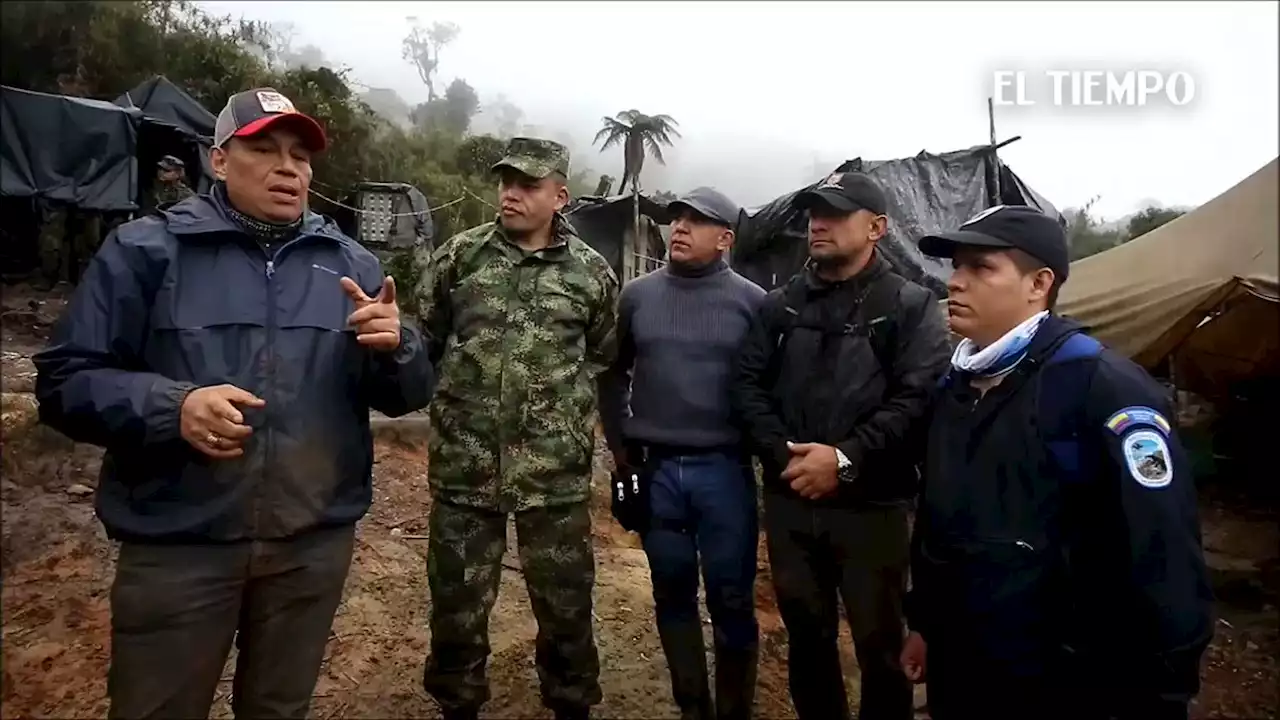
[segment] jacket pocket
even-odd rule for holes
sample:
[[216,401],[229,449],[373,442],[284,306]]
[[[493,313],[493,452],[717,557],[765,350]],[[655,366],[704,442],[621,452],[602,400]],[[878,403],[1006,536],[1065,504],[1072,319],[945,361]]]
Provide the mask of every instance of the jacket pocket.
[[970,538],[942,543],[926,540],[919,547],[927,583],[929,612],[946,634],[961,636],[979,653],[994,661],[1034,665],[1036,658],[1044,660],[1054,632],[1048,623],[1055,617],[1056,555],[1045,540],[1009,536]]

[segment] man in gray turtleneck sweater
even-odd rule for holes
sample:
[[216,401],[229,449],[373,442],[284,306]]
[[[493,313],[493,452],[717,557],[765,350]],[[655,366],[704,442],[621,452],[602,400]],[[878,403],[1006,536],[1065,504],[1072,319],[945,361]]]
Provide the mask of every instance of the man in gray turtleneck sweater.
[[[674,698],[685,719],[746,718],[750,714],[754,691],[758,629],[753,611],[758,531],[754,474],[730,411],[729,388],[736,352],[766,291],[731,270],[723,257],[733,243],[738,206],[711,188],[698,188],[672,204],[670,265],[625,285],[619,303],[619,361],[605,377],[600,405],[602,420],[620,477],[637,476],[641,490],[628,501],[641,504],[641,534],[651,569],[658,627],[671,674]],[[716,690],[714,704],[710,693],[697,596],[701,563],[715,636]]]

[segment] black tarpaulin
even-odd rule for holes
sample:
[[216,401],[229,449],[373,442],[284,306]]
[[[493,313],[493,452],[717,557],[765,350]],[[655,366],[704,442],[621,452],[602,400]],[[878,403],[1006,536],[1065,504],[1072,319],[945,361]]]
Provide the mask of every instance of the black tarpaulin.
[[[157,75],[116,98],[114,104],[123,107],[134,107],[142,111],[147,131],[141,145],[147,152],[138,160],[148,173],[154,172],[155,162],[168,153],[184,160],[189,185],[199,192],[207,191],[214,180],[208,152],[212,145],[216,116],[182,89],[163,76]],[[144,176],[143,189],[147,191],[153,179],[150,174]]]
[[[949,265],[921,254],[916,243],[925,234],[953,229],[982,210],[997,203],[991,161],[998,164],[1001,180],[998,197],[1007,204],[1032,205],[1061,220],[1057,210],[1033,191],[998,160],[990,145],[941,154],[922,152],[911,158],[886,161],[865,161],[859,158],[845,162],[832,172],[864,172],[879,181],[888,197],[889,234],[877,244],[901,275],[931,288],[940,297],[946,294],[945,283],[950,271]],[[817,185],[813,183],[746,214],[740,219],[732,262],[736,270],[768,290],[780,286],[803,268],[808,258],[807,214],[793,206],[797,194]]]
[[123,211],[136,209],[135,199],[138,186],[136,151],[142,113],[135,108],[123,108],[108,102],[40,93],[5,86],[0,89],[0,194],[13,197],[42,197],[90,210]]
[[147,118],[169,123],[193,135],[204,138],[211,144],[216,120],[216,116],[183,90],[163,76],[155,76],[115,99],[115,104],[122,107],[137,107]]

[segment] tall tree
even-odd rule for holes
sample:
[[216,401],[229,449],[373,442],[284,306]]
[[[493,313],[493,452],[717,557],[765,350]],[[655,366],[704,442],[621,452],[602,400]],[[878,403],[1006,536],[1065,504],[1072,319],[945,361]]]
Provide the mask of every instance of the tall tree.
[[421,27],[416,17],[411,16],[406,19],[412,24],[411,30],[402,43],[402,54],[404,59],[414,64],[422,81],[427,85],[429,102],[437,99],[434,83],[435,75],[439,65],[441,50],[456,38],[460,30],[456,24],[449,22],[433,22],[430,28],[425,30]]
[[673,147],[672,137],[681,137],[676,128],[678,124],[672,117],[662,114],[649,116],[633,109],[618,113],[614,118],[602,117],[603,126],[593,140],[593,144],[602,142],[600,152],[616,145],[622,145],[624,155],[624,168],[618,192],[623,194],[629,180],[634,191],[639,191],[639,179],[646,155],[650,155],[658,162],[665,165],[661,147]]

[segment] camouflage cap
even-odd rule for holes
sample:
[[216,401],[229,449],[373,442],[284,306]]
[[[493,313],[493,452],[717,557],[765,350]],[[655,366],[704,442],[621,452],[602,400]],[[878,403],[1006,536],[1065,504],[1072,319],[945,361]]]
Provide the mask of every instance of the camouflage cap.
[[503,158],[490,169],[495,172],[504,167],[511,167],[525,174],[538,179],[544,178],[556,171],[567,177],[569,173],[569,151],[563,144],[543,139],[517,137],[509,141]]

